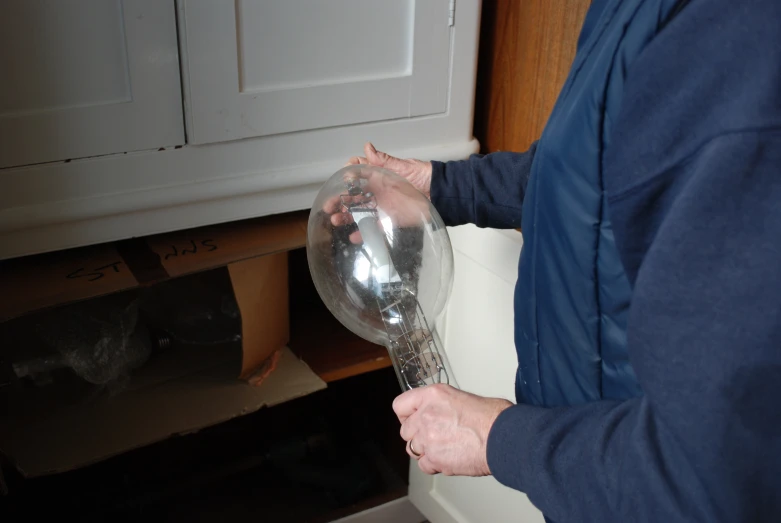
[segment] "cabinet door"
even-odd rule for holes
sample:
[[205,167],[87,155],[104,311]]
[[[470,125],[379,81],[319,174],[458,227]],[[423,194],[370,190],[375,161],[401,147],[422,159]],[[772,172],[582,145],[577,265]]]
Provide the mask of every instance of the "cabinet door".
[[46,162],[183,144],[184,138],[174,0],[2,0],[0,6],[0,167]]
[[[513,293],[522,241],[519,232],[478,229],[472,225],[450,229],[455,255],[455,285],[444,320],[443,343],[452,371],[460,388],[477,394],[514,400],[514,384],[517,362],[513,338]],[[474,478],[464,477],[428,476],[422,473],[413,460],[410,469],[409,500],[433,523],[505,523],[544,523],[542,515],[523,494],[503,486],[492,477]]]
[[189,133],[195,144],[439,113],[446,111],[450,50],[449,0],[182,0],[188,85]]

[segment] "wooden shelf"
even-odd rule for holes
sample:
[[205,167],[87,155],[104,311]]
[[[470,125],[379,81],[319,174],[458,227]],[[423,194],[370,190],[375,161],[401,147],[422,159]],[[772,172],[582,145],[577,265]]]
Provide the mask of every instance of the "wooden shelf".
[[311,279],[304,249],[298,249],[289,252],[290,308],[290,324],[291,334],[289,347],[300,357],[327,383],[393,366],[385,347],[368,342],[349,331],[333,316],[323,303],[317,292]]
[[346,329],[323,307],[323,310],[314,311],[295,321],[291,333],[290,348],[317,374],[327,383],[392,366],[386,348],[363,340]]

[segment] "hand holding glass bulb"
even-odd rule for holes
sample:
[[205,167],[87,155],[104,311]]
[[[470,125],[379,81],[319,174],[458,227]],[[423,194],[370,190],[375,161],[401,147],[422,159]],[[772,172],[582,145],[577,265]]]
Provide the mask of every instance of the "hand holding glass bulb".
[[431,162],[408,158],[408,159],[398,158],[377,150],[371,142],[367,142],[364,146],[364,157],[353,157],[348,160],[347,165],[356,165],[361,164],[384,168],[393,172],[404,178],[429,199],[430,199],[431,183],[433,168]]
[[[372,161],[381,163],[383,158],[388,158],[382,163],[407,165],[405,172],[410,178],[400,175],[396,177],[384,177],[384,171],[377,170],[378,164],[356,163],[360,161],[367,162],[367,158],[353,157],[348,165],[350,175],[366,179],[366,185],[374,196],[378,207],[384,210],[387,215],[394,217],[394,225],[400,227],[410,227],[419,223],[421,219],[430,220],[430,202],[419,197],[420,189],[411,183],[409,179],[427,180],[430,188],[430,164],[414,160],[400,160],[375,151]],[[323,211],[331,216],[331,222],[334,226],[352,227],[350,239],[353,243],[361,243],[360,231],[354,230],[354,221],[352,213],[346,211],[344,203],[359,203],[364,196],[362,194],[345,198],[343,195],[334,195],[323,203]],[[371,145],[367,144],[367,151],[374,150]],[[429,168],[427,178],[425,172],[427,164]],[[406,162],[418,162],[410,165]],[[394,174],[399,172],[393,169]]]
[[[366,144],[366,158],[355,157],[324,185],[314,204],[309,224],[307,248],[312,275],[322,299],[343,324],[367,340],[387,346],[403,391],[392,406],[402,425],[401,436],[407,443],[407,451],[424,473],[477,476],[490,474],[486,457],[487,438],[496,417],[512,403],[499,398],[482,398],[454,388],[449,364],[425,318],[435,319],[447,301],[452,283],[453,259],[449,240],[444,224],[430,202],[431,163],[414,160],[401,160],[376,151],[371,144]],[[398,329],[406,324],[402,311],[418,311],[405,335]],[[395,282],[400,293],[394,293],[388,282]],[[381,269],[385,261],[391,261],[393,268]],[[380,251],[379,258],[371,251]]]
[[387,347],[403,390],[435,383],[450,383],[452,379],[434,329],[434,322],[444,308],[452,288],[453,254],[446,228],[430,201],[404,178],[382,168],[360,164],[348,166],[335,173],[323,187],[315,200],[308,227],[307,250],[311,273],[317,290],[331,312],[348,328],[363,338]]

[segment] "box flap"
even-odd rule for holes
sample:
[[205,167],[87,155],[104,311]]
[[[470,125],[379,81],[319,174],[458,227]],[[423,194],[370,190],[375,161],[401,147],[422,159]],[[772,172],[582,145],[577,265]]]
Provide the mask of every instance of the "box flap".
[[227,265],[234,293],[242,318],[241,325],[243,345],[243,357],[240,378],[248,380],[270,355],[289,343],[290,335],[289,322],[288,261],[287,251],[277,254],[253,258]]
[[86,299],[136,287],[138,282],[115,247],[109,244],[70,250],[5,261],[0,266],[0,294],[5,297],[0,303],[0,321],[23,315],[29,312],[62,303]]
[[288,213],[168,233],[82,248],[59,251],[20,258],[0,261],[0,295],[14,297],[0,302],[0,322],[38,310],[159,282],[171,278],[224,266],[235,262],[303,247],[306,241],[307,211]]
[[307,212],[297,212],[248,220],[168,233],[147,237],[145,240],[150,249],[159,256],[160,262],[170,277],[176,277],[264,255],[273,254],[303,247],[306,243]]
[[[187,359],[189,368],[201,367],[195,372],[160,382],[160,366],[170,365],[170,357],[146,365],[127,389],[113,396],[102,395],[74,401],[72,394],[60,394],[53,389],[25,396],[19,390],[13,398],[5,397],[6,404],[15,406],[0,418],[0,448],[25,477],[35,477],[82,467],[135,448],[141,447],[172,436],[190,432],[321,390],[327,385],[287,348],[282,350],[277,367],[259,387],[236,379],[236,352],[231,350],[219,351],[212,347],[209,351],[197,349]],[[69,399],[57,405],[60,397]]]

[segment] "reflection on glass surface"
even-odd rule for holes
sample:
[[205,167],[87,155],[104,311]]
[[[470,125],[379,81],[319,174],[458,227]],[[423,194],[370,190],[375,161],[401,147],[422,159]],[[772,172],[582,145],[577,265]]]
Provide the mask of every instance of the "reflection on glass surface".
[[434,383],[453,383],[447,371],[447,363],[434,330],[434,322],[444,309],[451,291],[453,279],[453,255],[449,237],[440,216],[427,198],[403,178],[387,170],[365,165],[346,167],[334,174],[322,187],[313,204],[307,231],[307,253],[311,275],[319,294],[331,312],[348,329],[367,340],[387,347],[402,388],[407,389]]

